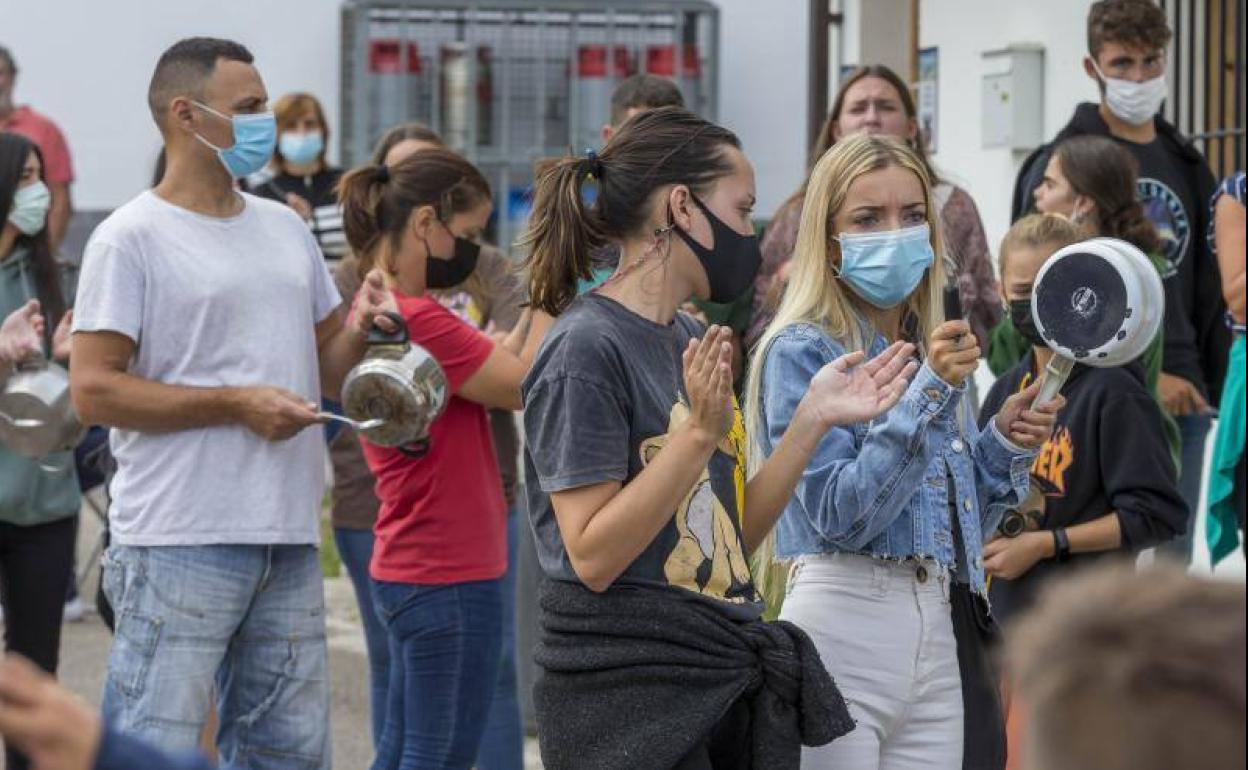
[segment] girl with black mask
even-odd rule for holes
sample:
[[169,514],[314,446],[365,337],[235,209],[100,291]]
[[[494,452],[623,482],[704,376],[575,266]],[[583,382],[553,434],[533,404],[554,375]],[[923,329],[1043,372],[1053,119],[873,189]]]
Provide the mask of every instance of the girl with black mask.
[[[806,636],[792,625],[760,623],[763,605],[751,578],[747,557],[770,530],[820,438],[833,425],[871,418],[895,404],[914,368],[908,361],[913,347],[899,343],[865,364],[861,354],[841,358],[815,375],[792,426],[767,463],[747,483],[744,426],[732,394],[728,329],[702,326],[677,310],[688,298],[731,301],[753,282],[761,258],[751,224],[755,175],[734,134],[679,108],[661,108],[630,120],[596,157],[562,160],[540,176],[529,233],[530,294],[535,308],[557,318],[524,384],[529,508],[544,573],[535,707],[546,768],[796,768],[801,744],[824,744],[851,728],[845,706]],[[591,294],[576,298],[576,280],[590,276],[590,255],[609,242],[620,246],[620,261],[614,276]],[[599,190],[593,208],[584,205],[583,186],[591,177]]]

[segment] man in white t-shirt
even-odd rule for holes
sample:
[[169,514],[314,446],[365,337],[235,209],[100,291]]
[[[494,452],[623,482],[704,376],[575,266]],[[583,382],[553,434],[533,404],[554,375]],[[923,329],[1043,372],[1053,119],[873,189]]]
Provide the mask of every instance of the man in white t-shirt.
[[307,226],[284,205],[237,192],[233,182],[272,156],[275,131],[264,85],[246,48],[228,41],[194,37],[177,43],[161,56],[149,87],[149,105],[163,136],[168,166],[161,183],[115,211],[93,234],[85,252],[74,322],[72,384],[74,403],[85,423],[109,425],[118,469],[111,486],[110,525],[114,542],[104,558],[103,584],[118,618],[104,695],[105,717],[117,728],[169,749],[194,748],[216,689],[220,727],[217,737],[222,763],[241,768],[329,767],[328,694],[323,596],[318,554],[324,449],[316,414],[321,392],[332,395],[366,348],[366,331],[380,312],[395,305],[376,275],[365,281],[350,319]]

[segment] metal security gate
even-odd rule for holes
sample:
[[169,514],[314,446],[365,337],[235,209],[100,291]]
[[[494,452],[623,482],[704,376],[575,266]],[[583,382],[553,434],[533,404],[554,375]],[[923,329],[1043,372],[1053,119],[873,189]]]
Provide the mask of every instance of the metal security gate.
[[1166,117],[1200,145],[1216,176],[1222,177],[1244,167],[1245,120],[1244,29],[1246,20],[1244,0],[1160,0],[1175,34],[1167,74],[1171,92],[1165,110]]
[[718,10],[705,0],[550,0],[538,3],[497,0],[349,0],[342,6],[341,155],[348,166],[366,161],[376,140],[392,125],[417,120],[439,132],[448,145],[478,165],[494,189],[496,211],[492,237],[501,247],[511,244],[527,218],[534,164],[539,160],[584,151],[600,144],[599,130],[609,117],[609,97],[618,81],[639,71],[671,77],[678,83],[689,107],[710,119],[716,116],[718,84]]

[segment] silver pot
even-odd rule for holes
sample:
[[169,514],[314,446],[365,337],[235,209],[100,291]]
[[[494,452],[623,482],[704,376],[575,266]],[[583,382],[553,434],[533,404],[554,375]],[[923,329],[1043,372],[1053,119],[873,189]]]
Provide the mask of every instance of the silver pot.
[[361,435],[373,444],[394,448],[413,456],[421,456],[427,451],[430,426],[443,412],[449,399],[449,385],[442,367],[425,349],[410,342],[405,321],[398,314],[386,313],[387,317],[397,324],[398,332],[387,334],[376,328],[369,335],[369,350],[364,359],[348,373],[342,388],[343,412],[354,421],[381,420],[380,424],[360,431]]
[[70,395],[69,376],[64,368],[41,357],[20,364],[7,381],[0,395],[0,443],[13,452],[30,457],[42,457],[54,453],[73,450],[83,437],[85,431],[73,409]]

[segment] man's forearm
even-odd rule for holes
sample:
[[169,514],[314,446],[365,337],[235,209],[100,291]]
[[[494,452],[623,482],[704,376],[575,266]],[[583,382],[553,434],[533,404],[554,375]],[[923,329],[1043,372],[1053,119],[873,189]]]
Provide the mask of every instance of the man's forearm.
[[341,400],[340,392],[344,381],[351,368],[358,364],[368,349],[367,338],[351,324],[346,324],[324,343],[319,352],[319,361],[320,379],[323,396],[334,400]]
[[83,423],[150,433],[167,433],[240,422],[241,390],[236,388],[204,388],[169,385],[148,380],[123,372],[84,372],[80,369],[71,369],[71,391],[76,412]]

